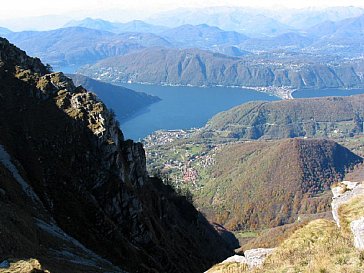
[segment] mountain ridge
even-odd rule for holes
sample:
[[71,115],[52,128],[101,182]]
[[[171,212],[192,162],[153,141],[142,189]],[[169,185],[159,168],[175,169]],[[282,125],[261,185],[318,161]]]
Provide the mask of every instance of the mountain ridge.
[[[61,73],[52,73],[37,59],[29,57],[4,39],[0,39],[0,91],[0,127],[2,131],[0,142],[26,181],[38,196],[47,218],[38,214],[38,210],[26,213],[30,223],[25,223],[23,233],[31,237],[31,232],[37,232],[38,228],[46,229],[51,223],[47,219],[52,218],[62,230],[99,255],[128,271],[156,272],[203,272],[213,263],[229,255],[232,251],[208,223],[185,198],[176,194],[170,187],[166,186],[159,180],[148,176],[145,165],[145,155],[141,144],[125,139],[114,116],[96,96],[81,87],[75,87],[72,81]],[[39,258],[50,267],[56,264],[52,250],[39,255],[34,248],[43,242],[47,245],[49,238],[41,235],[31,248],[23,249],[23,254],[19,251],[27,241],[26,237],[19,237],[12,248],[0,247],[0,257],[18,257],[25,254],[33,258]],[[12,228],[8,221],[17,221],[21,215],[14,214],[4,219],[6,227]],[[0,235],[1,244],[10,242],[6,236],[11,230],[5,229]],[[34,217],[44,219],[42,224],[33,224]],[[14,201],[10,199],[7,207],[12,208]],[[62,253],[62,244],[55,245]],[[14,186],[10,180],[10,190],[14,191]],[[102,267],[98,267],[96,272],[104,272]],[[26,199],[27,204],[32,207],[30,200]]]
[[51,65],[56,68],[72,65],[76,65],[76,69],[81,64],[88,64],[106,57],[124,54],[130,51],[139,50],[143,47],[139,44],[134,42],[126,41],[122,38],[118,38],[116,34],[110,32],[91,29],[80,27],[69,27],[65,28],[40,32],[30,31],[9,33],[4,36],[13,43],[20,47],[25,49],[30,55],[37,56]]
[[148,33],[154,33],[156,34],[160,32],[165,31],[167,27],[149,24],[141,20],[133,20],[125,23],[117,22],[111,22],[106,20],[87,17],[82,20],[74,20],[69,22],[64,25],[64,27],[75,27],[75,26],[106,31],[109,31],[115,33],[129,32]]
[[83,67],[78,72],[87,76],[109,82],[132,82],[161,84],[203,86],[214,86],[218,85],[260,88],[264,90],[270,87],[275,88],[302,89],[307,88],[359,88],[364,86],[364,79],[360,76],[364,68],[362,60],[354,62],[343,62],[338,64],[310,63],[272,61],[267,64],[262,64],[262,60],[256,60],[249,58],[241,58],[231,57],[221,54],[198,49],[182,49],[148,48],[135,53],[102,60],[93,65]]
[[201,135],[219,135],[233,138],[260,139],[273,139],[291,137],[313,137],[338,136],[342,135],[346,136],[359,134],[363,132],[363,126],[364,110],[362,106],[364,95],[356,95],[349,97],[329,97],[305,99],[298,99],[274,102],[252,102],[238,106],[213,117],[202,130]]

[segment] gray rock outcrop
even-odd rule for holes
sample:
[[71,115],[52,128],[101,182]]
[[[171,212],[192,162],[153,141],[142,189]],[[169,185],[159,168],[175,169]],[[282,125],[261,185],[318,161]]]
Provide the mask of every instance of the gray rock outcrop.
[[[344,181],[339,183],[336,187],[332,188],[333,196],[332,207],[332,211],[333,217],[338,227],[341,227],[340,219],[339,214],[339,210],[340,206],[349,202],[354,198],[361,196],[364,198],[364,184],[358,182]],[[353,237],[354,245],[357,249],[364,250],[364,217],[359,217],[361,218],[355,220],[350,223],[350,229],[352,233]]]
[[338,214],[338,210],[341,205],[348,202],[354,197],[364,194],[364,185],[360,183],[356,182],[346,181],[340,182],[337,186],[332,188],[333,198],[332,205],[331,203],[332,209],[332,214],[335,221],[338,226],[340,227],[340,220]]
[[360,219],[352,221],[350,225],[351,230],[353,234],[354,240],[354,245],[357,249],[362,250],[364,250],[364,218],[360,218]]
[[244,256],[236,255],[230,257],[223,261],[222,263],[236,263],[247,264],[249,268],[251,268],[260,267],[264,262],[267,256],[271,254],[274,250],[274,248],[260,248],[256,249],[251,249],[244,252]]

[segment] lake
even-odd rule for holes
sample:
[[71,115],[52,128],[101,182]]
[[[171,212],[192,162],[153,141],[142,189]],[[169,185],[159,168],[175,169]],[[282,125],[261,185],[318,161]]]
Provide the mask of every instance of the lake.
[[[248,89],[221,87],[205,87],[166,86],[135,84],[122,84],[122,86],[138,91],[143,92],[160,97],[162,100],[149,106],[145,109],[131,117],[125,120],[120,120],[122,129],[124,136],[137,141],[152,133],[157,130],[163,129],[167,130],[178,129],[187,129],[204,126],[211,117],[219,112],[227,110],[233,107],[250,101],[261,100],[271,101],[275,100],[279,100],[279,98],[263,93]],[[330,96],[346,96],[364,93],[364,90],[329,89],[313,90],[300,90],[293,93],[293,98],[304,98]]]
[[307,89],[303,90],[300,90],[296,91],[291,95],[295,98],[309,98],[316,97],[335,96],[349,96],[353,95],[362,94],[364,93],[364,89],[319,89],[321,90],[313,89]]
[[125,138],[129,138],[137,141],[152,133],[157,130],[164,129],[170,130],[173,129],[187,129],[195,127],[202,127],[214,115],[220,112],[249,101],[258,100],[267,100],[271,101],[280,99],[269,95],[251,90],[238,88],[216,87],[195,87],[165,86],[134,84],[121,84],[125,87],[160,97],[162,100],[149,106],[148,108],[125,120],[120,120],[122,130],[124,134]]

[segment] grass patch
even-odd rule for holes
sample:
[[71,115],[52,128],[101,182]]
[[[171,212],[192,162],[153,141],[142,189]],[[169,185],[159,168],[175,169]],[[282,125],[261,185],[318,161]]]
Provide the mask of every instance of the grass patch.
[[254,231],[245,231],[243,232],[236,232],[234,233],[236,237],[243,238],[256,238],[258,236],[258,232]]
[[338,211],[340,222],[341,227],[343,235],[348,238],[351,238],[352,236],[350,228],[350,223],[355,220],[360,219],[358,218],[364,217],[364,195],[361,195],[354,198],[347,203],[342,204],[339,208]]
[[360,258],[360,252],[353,247],[351,241],[344,237],[333,221],[319,219],[311,222],[304,227],[298,230],[288,239],[282,243],[272,255],[268,257],[264,264],[263,268],[254,270],[253,272],[264,272],[268,273],[287,272],[347,272],[363,272],[364,269],[362,260]]

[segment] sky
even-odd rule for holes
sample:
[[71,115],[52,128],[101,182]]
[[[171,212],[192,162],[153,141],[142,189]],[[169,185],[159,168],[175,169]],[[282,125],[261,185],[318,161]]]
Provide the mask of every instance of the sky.
[[364,7],[364,0],[226,0],[222,1],[214,0],[141,0],[64,0],[60,1],[42,0],[11,0],[1,4],[0,17],[3,19],[7,19],[34,16],[48,15],[53,14],[61,15],[68,14],[73,14],[76,12],[84,12],[86,11],[94,13],[97,11],[117,9],[120,10],[127,10],[137,12],[151,13],[153,12],[164,11],[181,7],[194,7],[217,6],[241,6],[264,7],[281,6],[291,8],[301,8],[315,6],[351,6],[349,5]]
[[163,12],[180,8],[199,8],[217,6],[243,7],[272,8],[296,8],[319,7],[342,6],[351,6],[364,7],[364,0],[226,0],[222,1],[216,0],[64,0],[60,1],[44,0],[8,0],[1,5],[0,14],[0,27],[5,27],[14,31],[31,30],[45,30],[58,28],[63,26],[68,22],[72,20],[79,20],[87,17],[100,18],[112,21],[116,21],[127,22],[135,19],[146,20],[159,12]]

